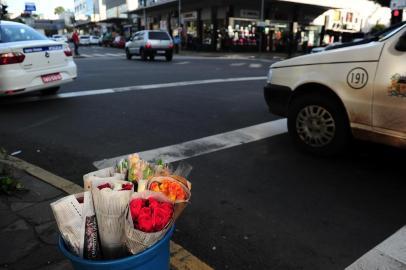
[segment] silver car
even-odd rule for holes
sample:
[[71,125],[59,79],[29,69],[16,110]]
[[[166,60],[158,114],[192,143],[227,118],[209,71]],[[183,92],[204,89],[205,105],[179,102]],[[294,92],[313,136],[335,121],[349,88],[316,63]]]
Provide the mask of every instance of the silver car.
[[137,55],[141,56],[141,59],[145,61],[148,57],[152,60],[157,56],[165,56],[167,61],[171,61],[173,57],[173,47],[174,47],[172,39],[169,34],[165,31],[155,30],[146,30],[144,31],[136,32],[132,37],[126,44],[125,47],[126,55],[127,59],[131,59],[133,55]]

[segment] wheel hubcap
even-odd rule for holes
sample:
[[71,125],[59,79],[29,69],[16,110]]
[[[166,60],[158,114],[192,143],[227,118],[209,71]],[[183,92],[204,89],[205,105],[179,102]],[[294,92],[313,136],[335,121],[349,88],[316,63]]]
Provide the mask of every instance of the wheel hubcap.
[[298,135],[300,139],[310,146],[315,147],[322,147],[328,145],[333,139],[335,135],[336,128],[334,119],[330,113],[324,108],[320,106],[316,105],[311,105],[303,108],[298,114],[296,121],[296,130]]

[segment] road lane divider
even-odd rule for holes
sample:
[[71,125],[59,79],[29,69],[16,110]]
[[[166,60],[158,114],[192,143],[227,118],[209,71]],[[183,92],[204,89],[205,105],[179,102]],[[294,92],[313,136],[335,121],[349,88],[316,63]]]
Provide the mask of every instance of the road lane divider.
[[59,99],[74,98],[89,96],[110,94],[127,92],[148,90],[166,88],[181,87],[186,86],[203,85],[210,84],[231,83],[240,82],[255,81],[259,81],[263,80],[265,84],[266,76],[256,76],[254,77],[238,77],[228,78],[210,79],[202,80],[184,81],[165,83],[152,84],[121,87],[114,88],[110,88],[94,90],[88,90],[71,92],[61,93],[53,95],[45,96],[36,96],[24,97],[13,99],[7,99],[1,102],[0,104],[12,104],[30,102]]
[[[202,138],[194,140],[188,141],[173,145],[158,148],[137,153],[145,160],[151,160],[157,157],[161,158],[166,162],[174,162],[214,152],[226,149],[248,143],[264,139],[288,132],[287,131],[287,123],[286,119],[281,119],[272,121],[247,127]],[[129,153],[124,155],[94,162],[93,165],[99,169],[114,166],[121,159],[133,153]]]
[[[21,159],[11,156],[4,157],[0,155],[0,163],[4,163],[16,168],[24,171],[38,179],[43,181],[69,194],[73,194],[83,192],[83,187],[43,169],[37,166],[27,162]],[[214,270],[212,268],[189,252],[186,249],[172,241],[170,243],[170,266],[172,270]]]

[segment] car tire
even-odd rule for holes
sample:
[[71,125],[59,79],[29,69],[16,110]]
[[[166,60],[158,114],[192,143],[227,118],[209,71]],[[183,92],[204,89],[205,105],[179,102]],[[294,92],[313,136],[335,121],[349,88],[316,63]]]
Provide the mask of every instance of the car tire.
[[348,145],[351,138],[351,134],[349,122],[347,115],[342,105],[334,97],[320,95],[320,93],[314,93],[316,94],[300,95],[293,99],[289,106],[288,117],[288,131],[295,145],[303,150],[317,155],[326,156],[336,155],[342,153]]
[[141,49],[140,53],[141,59],[142,61],[146,61],[147,59],[147,55],[145,51],[143,50],[145,49]]
[[41,90],[41,93],[44,95],[50,95],[55,94],[59,91],[60,87],[51,87],[53,88],[49,88]]
[[126,51],[126,57],[129,61],[130,60],[132,59],[132,55],[129,51],[128,49],[124,50]]
[[173,53],[171,51],[170,53],[168,53],[165,55],[166,61],[169,61],[167,62],[172,61],[173,57]]
[[149,57],[150,61],[154,61],[155,57],[152,53],[150,56],[149,54]]

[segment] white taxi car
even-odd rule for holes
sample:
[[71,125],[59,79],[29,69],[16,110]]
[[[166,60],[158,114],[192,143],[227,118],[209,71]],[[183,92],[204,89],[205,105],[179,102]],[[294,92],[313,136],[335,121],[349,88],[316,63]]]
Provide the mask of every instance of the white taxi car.
[[335,154],[344,148],[352,137],[360,138],[397,146],[406,146],[406,22],[389,28],[376,35],[352,44],[344,45],[340,48],[290,59],[273,64],[269,71],[267,84],[264,89],[265,99],[272,113],[288,118],[288,130],[295,143],[306,150],[320,154]]
[[62,42],[57,42],[50,40],[33,29],[23,24],[6,21],[0,21],[0,95],[11,95],[40,90],[45,93],[54,93],[58,90],[60,85],[66,83],[73,81],[77,75],[77,69],[72,57],[72,52],[67,44]]

